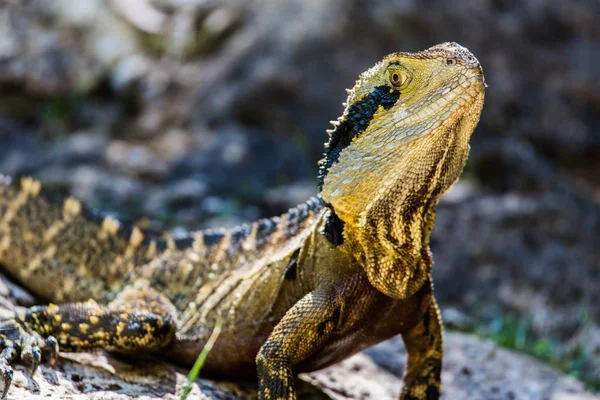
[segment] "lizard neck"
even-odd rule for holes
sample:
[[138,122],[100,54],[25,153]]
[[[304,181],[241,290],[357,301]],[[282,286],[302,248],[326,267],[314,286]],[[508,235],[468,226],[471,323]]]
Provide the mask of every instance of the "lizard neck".
[[329,206],[338,218],[343,221],[344,235],[354,245],[359,244],[360,250],[368,259],[373,248],[382,247],[391,255],[405,255],[408,248],[421,255],[423,245],[428,243],[431,230],[427,225],[428,215],[434,214],[436,206],[442,196],[458,178],[464,167],[468,154],[468,140],[471,133],[464,130],[461,121],[457,120],[443,125],[438,129],[421,138],[417,139],[398,157],[404,160],[402,166],[381,176],[368,192],[369,200],[360,207],[353,207],[344,202],[338,203],[334,201]]
[[484,99],[484,80],[481,66],[469,51],[454,43],[445,43],[415,54],[403,53],[392,54],[360,76],[349,95],[344,112],[334,126],[319,173],[321,196],[329,211],[323,233],[336,248],[351,255],[363,267],[370,282],[376,289],[393,298],[408,298],[418,291],[428,278],[432,263],[429,251],[429,239],[433,224],[436,206],[440,198],[458,178],[466,162],[470,137],[479,119]]
[[[402,161],[392,169],[380,169],[377,159],[363,161],[362,168],[372,172],[363,183],[357,185],[358,189],[344,197],[341,190],[337,196],[325,198],[330,211],[324,232],[333,244],[338,245],[340,250],[353,256],[364,268],[372,284],[385,294],[395,298],[405,298],[416,292],[426,280],[431,270],[432,262],[429,247],[429,240],[435,217],[435,208],[440,198],[458,178],[467,160],[469,148],[468,143],[473,128],[468,120],[458,118],[445,120],[438,128],[395,149],[395,157]],[[407,279],[406,285],[397,285],[397,280],[387,278],[395,276]],[[328,192],[337,194],[335,187]]]

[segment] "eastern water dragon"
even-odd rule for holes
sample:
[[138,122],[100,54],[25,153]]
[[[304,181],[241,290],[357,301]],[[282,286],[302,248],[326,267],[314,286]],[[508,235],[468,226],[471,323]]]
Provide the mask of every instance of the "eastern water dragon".
[[131,353],[158,353],[181,365],[192,365],[219,319],[223,320],[223,329],[203,369],[227,377],[257,375],[260,400],[295,399],[294,374],[323,368],[397,334],[402,334],[409,357],[400,399],[438,399],[442,359],[442,322],[433,294],[429,240],[434,223],[436,203],[460,176],[468,156],[470,137],[479,119],[484,100],[484,79],[480,63],[467,49],[455,43],[444,43],[417,53],[392,53],[361,75],[350,92],[342,115],[333,125],[319,171],[319,195],[281,215],[231,229],[192,232],[182,237],[156,237],[109,217],[100,217],[74,198],[58,199],[42,189],[39,182],[28,177],[12,184],[8,178],[0,186],[0,261],[5,271],[47,303],[0,320],[0,368],[6,397],[12,378],[11,364],[19,359],[37,369],[43,352],[54,356],[58,350],[81,352],[104,350]]

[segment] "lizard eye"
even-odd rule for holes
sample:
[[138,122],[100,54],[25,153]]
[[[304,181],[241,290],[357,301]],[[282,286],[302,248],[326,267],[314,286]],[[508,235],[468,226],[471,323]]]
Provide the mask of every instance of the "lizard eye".
[[392,86],[399,88],[403,86],[408,80],[408,76],[407,75],[404,71],[397,69],[393,69],[388,72],[388,74],[389,80]]

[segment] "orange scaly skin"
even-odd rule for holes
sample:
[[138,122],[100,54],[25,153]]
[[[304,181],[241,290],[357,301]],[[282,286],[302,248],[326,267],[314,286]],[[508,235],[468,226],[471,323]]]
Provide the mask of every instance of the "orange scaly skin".
[[439,199],[459,177],[467,159],[469,139],[479,119],[484,99],[484,84],[481,66],[469,51],[454,43],[444,43],[418,53],[392,53],[360,76],[350,94],[343,114],[334,124],[319,173],[320,195],[278,217],[259,221],[229,230],[192,232],[184,238],[153,238],[134,227],[126,227],[110,217],[100,218],[73,198],[53,201],[36,180],[23,178],[19,187],[8,182],[0,185],[0,262],[6,271],[50,305],[40,305],[0,322],[0,369],[7,394],[12,376],[11,363],[19,358],[37,368],[43,351],[106,351],[149,353],[159,350],[176,362],[191,366],[219,318],[223,321],[223,329],[203,369],[226,376],[258,375],[260,400],[295,399],[294,373],[322,368],[400,333],[409,353],[401,399],[438,399],[442,358],[442,322],[432,291],[429,239]]

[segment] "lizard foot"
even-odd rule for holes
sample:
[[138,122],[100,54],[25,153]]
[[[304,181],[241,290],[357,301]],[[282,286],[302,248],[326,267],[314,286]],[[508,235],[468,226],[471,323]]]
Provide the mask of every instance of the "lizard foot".
[[417,371],[417,375],[410,372],[404,376],[404,386],[399,400],[438,400],[440,397],[440,382],[439,378],[441,371],[441,363],[436,360],[428,360],[412,371]]
[[34,375],[42,359],[42,349],[48,350],[48,354],[50,357],[51,366],[55,364],[58,351],[58,342],[52,335],[45,339],[18,318],[8,318],[0,321],[0,373],[4,386],[1,393],[1,399],[5,399],[12,381],[13,375],[13,370],[11,364],[18,359],[24,364],[30,366],[30,375]]

